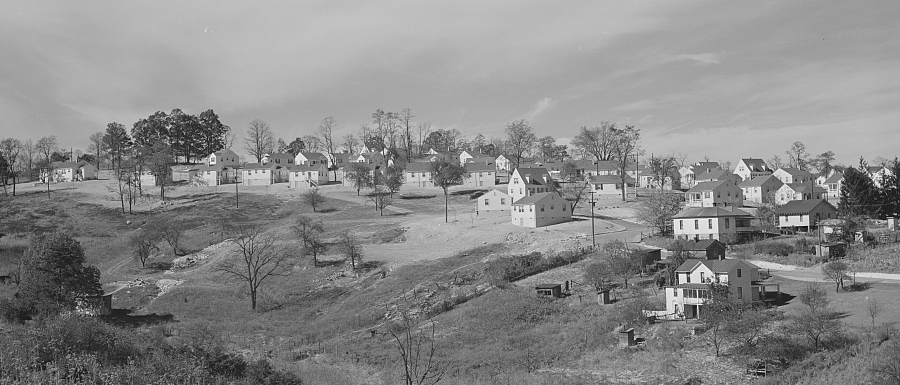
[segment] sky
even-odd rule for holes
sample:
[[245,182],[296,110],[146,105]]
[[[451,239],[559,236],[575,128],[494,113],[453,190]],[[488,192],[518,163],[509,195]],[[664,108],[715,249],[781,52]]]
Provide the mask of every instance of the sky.
[[257,118],[269,123],[277,137],[290,138],[313,134],[321,119],[332,115],[339,124],[335,134],[356,133],[378,107],[391,112],[411,107],[416,121],[430,122],[434,128],[457,129],[467,135],[503,136],[506,123],[526,118],[539,136],[550,135],[567,144],[581,126],[595,126],[606,120],[639,128],[646,155],[688,154],[688,161],[781,157],[794,141],[802,141],[811,154],[834,150],[838,163],[855,164],[860,156],[892,158],[900,153],[900,2],[893,0],[600,1],[268,1],[264,2],[198,1],[115,1],[66,2],[6,0],[0,13],[0,137],[32,139],[55,134],[61,147],[87,148],[89,135],[115,121],[129,126],[156,111],[178,108],[194,115],[211,108],[241,139],[250,121]]

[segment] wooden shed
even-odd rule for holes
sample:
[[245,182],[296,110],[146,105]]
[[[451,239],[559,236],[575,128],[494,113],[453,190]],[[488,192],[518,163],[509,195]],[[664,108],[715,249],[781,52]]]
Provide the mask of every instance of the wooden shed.
[[846,254],[846,244],[842,242],[823,242],[816,246],[817,253],[819,256],[823,256],[829,259],[834,259],[843,258]]
[[536,286],[535,287],[536,293],[540,296],[549,296],[555,298],[560,298],[562,295],[562,284],[541,284]]

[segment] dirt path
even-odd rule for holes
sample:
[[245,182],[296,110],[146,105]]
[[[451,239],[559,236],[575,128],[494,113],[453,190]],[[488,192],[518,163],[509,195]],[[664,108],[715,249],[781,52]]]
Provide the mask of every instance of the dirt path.
[[[805,268],[793,265],[785,265],[763,261],[750,261],[761,268],[770,269],[772,275],[792,280],[810,282],[830,282],[831,280],[826,278],[821,270],[821,266],[814,266]],[[858,282],[881,282],[900,283],[900,274],[863,272],[858,272],[853,274]]]

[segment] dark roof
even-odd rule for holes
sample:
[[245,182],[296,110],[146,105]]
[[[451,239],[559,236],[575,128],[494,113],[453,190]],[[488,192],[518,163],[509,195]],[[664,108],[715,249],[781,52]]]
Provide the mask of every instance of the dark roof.
[[513,203],[513,205],[527,205],[534,204],[552,195],[559,195],[552,192],[541,192],[543,193],[538,193],[528,196],[524,197]]
[[543,184],[544,182],[543,178],[546,177],[549,182],[550,177],[549,173],[546,169],[542,168],[518,168],[513,172],[517,172],[521,177],[530,179],[529,184]]
[[[623,178],[618,175],[596,175],[589,178],[590,183],[595,184],[620,184],[623,182]],[[625,180],[629,182],[634,181],[630,176],[626,175]]]
[[748,168],[752,172],[772,171],[771,170],[762,159],[750,158],[745,158],[741,160]]
[[820,205],[826,205],[830,210],[837,213],[837,209],[830,203],[824,200],[795,200],[788,202],[784,205],[776,209],[776,214],[779,215],[802,214],[806,214],[808,213]]
[[701,240],[677,240],[671,244],[668,248],[670,250],[676,249],[678,245],[681,245],[682,250],[689,251],[707,251],[710,247],[717,246],[721,248],[725,248],[725,245],[719,241],[714,239],[705,239]]
[[696,180],[703,180],[707,179],[714,180],[720,180],[724,178],[726,179],[735,177],[729,170],[716,169],[708,172],[704,172],[696,177]]
[[765,175],[763,176],[758,176],[754,178],[744,181],[738,186],[743,187],[759,187],[773,179],[778,184],[780,188],[783,183],[777,178],[772,175]]
[[290,171],[321,171],[323,167],[321,164],[316,166],[309,165],[305,164],[300,164],[298,165],[292,165],[288,167],[289,172]]
[[708,169],[711,171],[715,169],[721,169],[720,163],[716,162],[698,162],[687,167],[695,173],[700,172],[704,172]]
[[250,170],[259,169],[257,170],[270,169],[274,169],[283,167],[279,164],[273,163],[264,164],[254,163],[249,163],[247,164],[246,164],[241,167],[243,169]]
[[840,182],[843,178],[843,173],[839,172],[834,172],[831,176],[826,179],[824,183],[828,184]]
[[54,169],[79,168],[86,164],[86,162],[82,161],[78,161],[80,162],[53,162],[52,165]]
[[728,206],[727,208],[719,207],[688,207],[672,217],[673,218],[697,218],[720,217],[751,217],[750,214],[733,206]]
[[828,191],[823,188],[818,186],[813,186],[808,182],[801,183],[791,183],[787,184],[790,188],[799,193],[808,193],[811,189],[815,192],[824,193]]
[[485,164],[487,163],[466,163],[464,167],[468,172],[477,172],[490,171],[494,171],[497,169],[493,163]]
[[406,164],[406,172],[431,172],[432,163],[430,162],[412,162]]
[[699,192],[710,191],[714,190],[724,184],[728,182],[727,180],[717,180],[713,181],[709,181],[701,182],[696,185],[686,192]]
[[317,152],[300,152],[304,157],[308,159],[325,158],[327,159],[323,153]]
[[798,176],[811,175],[811,173],[807,171],[802,170],[795,168],[788,167],[779,169],[793,176]]
[[[708,289],[710,285],[703,283],[682,283],[684,284],[679,284],[672,287],[678,288],[697,289]],[[691,270],[687,270],[685,271],[689,271]]]
[[540,284],[535,286],[535,289],[548,289],[561,288],[561,284]]

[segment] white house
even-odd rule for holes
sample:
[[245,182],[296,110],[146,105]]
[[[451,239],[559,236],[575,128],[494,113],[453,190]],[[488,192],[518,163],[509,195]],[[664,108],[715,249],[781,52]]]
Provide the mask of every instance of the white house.
[[505,185],[503,189],[499,186],[495,186],[477,199],[477,212],[501,212],[510,210],[512,203],[512,198],[505,191]]
[[208,166],[200,166],[190,172],[192,173],[192,179],[200,179],[204,181],[207,186],[214,186],[231,183],[236,183],[236,179],[239,171],[234,165],[226,165],[218,162]]
[[827,192],[828,191],[820,187],[815,186],[810,183],[796,183],[792,184],[785,184],[776,191],[776,203],[783,205],[790,201],[799,200],[820,199],[824,199]]
[[742,190],[744,200],[754,202],[759,204],[764,203],[770,203],[770,200],[784,184],[777,178],[773,175],[755,177],[754,179],[743,181],[739,186]]
[[261,164],[266,165],[271,164],[283,167],[287,167],[293,165],[295,159],[293,155],[289,153],[275,153],[271,154],[265,154],[262,159]]
[[209,155],[205,158],[204,163],[208,166],[220,165],[227,166],[240,166],[240,157],[233,151],[229,149],[226,149],[221,151],[215,152]]
[[759,267],[746,261],[737,259],[715,260],[707,260],[691,259],[676,268],[676,285],[666,288],[666,300],[667,314],[677,314],[689,319],[703,317],[702,307],[711,297],[709,283],[716,283],[728,285],[729,298],[747,303],[758,301],[764,301],[766,297],[766,285],[760,284]]
[[517,168],[510,177],[507,193],[516,201],[523,198],[537,193],[552,192],[556,191],[549,173],[546,169],[538,168]]
[[[250,186],[269,185],[287,181],[287,166],[283,166],[275,163],[269,164],[245,164],[241,170],[241,183],[245,186]],[[290,158],[292,163],[294,158]]]
[[327,167],[329,166],[328,157],[322,153],[316,152],[299,152],[294,158],[294,165],[308,165],[315,166],[319,164],[323,164]]
[[740,176],[743,180],[747,180],[755,178],[759,176],[771,175],[773,172],[769,167],[762,159],[744,158],[739,161],[734,170],[734,174]]
[[460,166],[464,166],[470,158],[471,159],[472,159],[481,154],[478,154],[477,152],[464,150],[460,153],[458,157]]
[[[645,188],[656,189],[660,187],[657,179],[657,175],[654,173],[650,167],[646,167],[640,172],[639,187]],[[663,180],[663,184],[662,188],[667,190],[671,190],[673,188],[672,183],[673,182],[672,177],[667,175]]]
[[843,173],[835,171],[824,181],[824,187],[827,191],[828,197],[836,198],[840,196],[840,193],[843,182]]
[[739,185],[743,180],[741,177],[727,170],[715,169],[710,171],[702,173],[696,176],[696,182],[701,183],[699,182],[720,181],[726,180],[730,181],[736,185]]
[[496,185],[496,168],[494,164],[472,163],[467,163],[463,165],[466,170],[463,180],[463,185],[467,187],[476,188],[490,187]]
[[809,183],[813,178],[812,174],[807,171],[789,167],[787,168],[780,168],[773,173],[772,175],[780,180],[783,184],[800,183]]
[[783,232],[810,231],[817,228],[819,221],[837,218],[837,209],[826,200],[819,199],[815,200],[796,200],[788,202],[782,206],[777,208],[775,212],[779,227]]
[[417,187],[435,187],[431,172],[432,162],[411,162],[406,165],[404,186]]
[[324,184],[327,184],[329,180],[328,173],[328,169],[325,163],[319,162],[317,161],[315,165],[309,164],[301,164],[292,166],[288,168],[289,182],[289,188],[304,188],[317,187]]
[[726,207],[688,207],[672,217],[674,238],[679,239],[711,239],[722,240],[730,236],[738,236],[752,231],[751,222],[753,215],[733,206]]
[[883,185],[885,176],[886,177],[894,175],[890,168],[883,166],[869,166],[866,170],[869,176],[872,180],[876,187],[881,188]]
[[[97,179],[97,169],[88,162],[80,161],[78,162],[56,162],[52,163],[52,181],[59,182],[82,181],[90,179]],[[41,174],[45,175],[46,171]]]
[[711,207],[735,205],[740,205],[743,201],[743,196],[741,188],[736,185],[730,180],[724,180],[722,181],[710,181],[698,183],[685,193],[686,201],[686,205],[690,207]]
[[512,224],[519,226],[533,228],[542,227],[564,222],[571,221],[571,210],[570,203],[555,192],[541,192],[520,199],[512,203],[512,212],[511,214]]
[[[623,181],[621,177],[617,175],[597,175],[589,177],[588,182],[590,184],[591,190],[594,194],[603,195],[621,196],[622,190],[622,185]],[[626,179],[631,178],[626,175]]]
[[707,173],[713,170],[721,169],[719,162],[696,162],[698,163],[683,167],[678,170],[680,176],[680,180],[682,188],[692,188],[696,183],[696,177],[704,173]]
[[496,167],[498,171],[505,171],[510,172],[511,165],[510,160],[509,158],[502,154],[496,158]]

